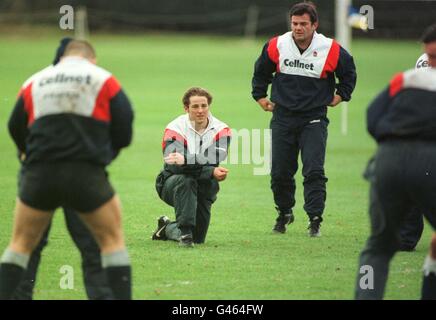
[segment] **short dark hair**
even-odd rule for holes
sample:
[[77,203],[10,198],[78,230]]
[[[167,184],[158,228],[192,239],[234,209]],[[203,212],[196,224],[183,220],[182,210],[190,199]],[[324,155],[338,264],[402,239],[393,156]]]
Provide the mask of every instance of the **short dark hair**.
[[307,1],[305,2],[301,2],[296,4],[292,6],[289,13],[290,17],[295,16],[301,16],[307,13],[309,16],[312,24],[316,22],[318,22],[318,15],[316,7],[311,1]]
[[199,87],[192,87],[188,89],[183,96],[182,101],[183,105],[185,106],[189,106],[190,101],[190,97],[195,96],[201,96],[206,97],[209,105],[211,105],[212,101],[212,96],[206,89]]
[[436,42],[436,24],[432,24],[434,25],[429,26],[424,32],[421,38],[422,42],[426,44],[433,42]]
[[69,37],[65,37],[61,39],[59,46],[56,51],[55,57],[53,63],[53,65],[56,65],[58,62],[59,64],[60,59],[64,54],[66,47],[73,39]]
[[71,55],[80,54],[89,59],[96,58],[96,54],[94,49],[92,45],[88,42],[84,40],[71,40],[67,45],[64,52],[64,56],[67,56]]

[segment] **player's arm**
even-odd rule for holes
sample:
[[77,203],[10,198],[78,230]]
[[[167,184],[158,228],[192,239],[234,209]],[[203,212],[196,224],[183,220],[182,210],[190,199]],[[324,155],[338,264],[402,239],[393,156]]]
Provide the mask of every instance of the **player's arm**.
[[[121,149],[130,145],[132,139],[133,129],[133,124],[134,114],[132,106],[127,96],[124,92],[120,86],[112,96],[109,103],[111,116],[110,131],[111,140],[113,152],[113,159],[117,156]],[[108,88],[109,94],[114,91],[114,89]],[[119,85],[118,82],[115,84],[110,84],[113,86]]]
[[214,167],[209,165],[201,165],[195,162],[195,156],[189,153],[183,141],[176,137],[172,137],[168,139],[164,139],[163,144],[163,153],[165,164],[165,169],[169,171],[174,174],[185,174],[190,175],[196,178],[206,179],[210,179],[212,176]]
[[338,79],[338,83],[336,86],[336,96],[340,96],[340,100],[336,103],[343,101],[349,101],[356,84],[357,78],[356,69],[355,64],[353,58],[344,48],[340,47],[339,57],[337,67],[335,71],[335,74]]
[[10,135],[15,143],[20,154],[25,154],[26,146],[26,139],[29,133],[28,126],[28,115],[25,109],[25,102],[22,94],[20,94],[17,100],[9,119],[8,123],[8,127]]
[[[175,136],[163,140],[163,152],[164,160],[166,164],[165,169],[174,174],[186,174],[192,176],[197,179],[203,180],[212,179],[215,175],[216,168],[217,164],[215,159],[213,164],[208,162],[209,159],[203,156],[189,153],[183,141],[180,137]],[[217,157],[224,157],[223,153]],[[225,175],[220,181],[225,179]],[[222,144],[221,140],[218,144]],[[227,156],[227,148],[225,152]],[[223,169],[222,167],[218,171]]]
[[276,72],[278,60],[277,62],[278,55],[276,45],[276,38],[268,42],[263,48],[261,54],[255,62],[254,71],[252,79],[252,96],[261,106],[265,111],[272,111],[274,106],[267,98],[267,92],[269,84],[272,82],[273,74]]
[[378,140],[377,129],[378,125],[384,118],[388,113],[389,108],[391,99],[389,92],[389,87],[387,87],[372,101],[368,107],[367,112],[367,129],[368,131],[374,139]]

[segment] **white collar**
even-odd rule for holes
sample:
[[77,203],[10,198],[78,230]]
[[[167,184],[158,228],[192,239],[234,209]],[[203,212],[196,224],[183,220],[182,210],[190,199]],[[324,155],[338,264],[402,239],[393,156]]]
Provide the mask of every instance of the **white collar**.
[[83,62],[92,63],[89,60],[83,57],[79,56],[65,56],[67,57],[63,57],[59,63],[63,63],[78,62]]
[[188,112],[186,115],[186,120],[188,124],[188,127],[196,133],[201,136],[205,134],[208,131],[212,129],[213,129],[213,117],[211,113],[209,111],[208,118],[208,124],[206,128],[204,129],[203,133],[200,133],[196,130],[195,129],[192,124],[193,122],[190,120]]

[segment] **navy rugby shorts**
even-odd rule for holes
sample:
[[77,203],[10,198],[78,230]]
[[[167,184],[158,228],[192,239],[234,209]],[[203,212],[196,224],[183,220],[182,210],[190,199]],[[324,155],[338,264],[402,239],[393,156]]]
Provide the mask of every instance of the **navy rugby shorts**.
[[115,192],[110,183],[104,167],[90,163],[84,162],[56,162],[54,163],[34,163],[22,167],[19,179],[19,197],[22,202],[33,208],[46,211],[53,211],[59,207],[69,207],[81,213],[87,213],[95,210],[108,201],[114,196]]

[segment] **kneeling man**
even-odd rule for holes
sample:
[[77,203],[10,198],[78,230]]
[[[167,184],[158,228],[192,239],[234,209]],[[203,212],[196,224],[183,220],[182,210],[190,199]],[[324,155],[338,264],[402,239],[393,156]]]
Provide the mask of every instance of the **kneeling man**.
[[231,136],[231,131],[227,125],[211,115],[210,106],[213,98],[207,90],[197,87],[193,87],[186,92],[182,99],[185,113],[169,123],[165,130],[163,141],[164,168],[159,174],[156,181],[156,189],[160,198],[175,209],[176,221],[172,222],[165,216],[160,217],[158,221],[158,229],[153,233],[152,240],[177,240],[182,247],[193,247],[193,243],[204,243],[207,234],[211,213],[211,206],[215,202],[219,188],[219,182],[225,180],[229,170],[218,165],[226,158]]

